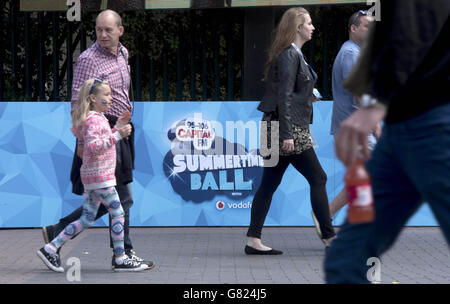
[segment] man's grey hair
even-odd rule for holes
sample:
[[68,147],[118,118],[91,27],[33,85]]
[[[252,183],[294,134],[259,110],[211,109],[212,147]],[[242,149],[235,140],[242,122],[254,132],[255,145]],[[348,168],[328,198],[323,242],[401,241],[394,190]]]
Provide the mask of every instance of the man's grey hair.
[[111,15],[115,18],[117,26],[119,27],[122,26],[122,19],[118,13],[113,10],[109,9],[107,9],[98,14],[97,19],[96,17],[96,22],[99,17],[105,15]]

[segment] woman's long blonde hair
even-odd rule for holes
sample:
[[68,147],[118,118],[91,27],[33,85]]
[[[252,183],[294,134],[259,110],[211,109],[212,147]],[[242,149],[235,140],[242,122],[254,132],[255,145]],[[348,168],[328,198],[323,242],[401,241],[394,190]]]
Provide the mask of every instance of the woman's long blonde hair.
[[305,23],[305,15],[310,13],[303,7],[295,7],[287,10],[283,15],[278,25],[275,30],[274,35],[275,37],[272,43],[268,53],[268,59],[265,66],[264,80],[267,80],[270,68],[273,62],[282,52],[286,48],[293,42],[294,42],[297,34],[298,29]]
[[103,85],[109,85],[108,81],[91,78],[85,81],[81,88],[79,92],[77,108],[71,113],[73,127],[76,128],[83,124],[89,111],[93,110],[93,105],[90,96],[92,94],[98,94],[99,88]]

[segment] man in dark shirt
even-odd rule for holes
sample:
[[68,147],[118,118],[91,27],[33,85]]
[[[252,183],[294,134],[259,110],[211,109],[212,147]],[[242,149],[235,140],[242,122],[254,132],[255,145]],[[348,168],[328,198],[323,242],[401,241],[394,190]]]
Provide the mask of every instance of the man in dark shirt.
[[402,228],[424,202],[429,204],[449,244],[450,240],[450,98],[448,91],[450,84],[450,53],[448,48],[450,0],[393,0],[381,2],[381,22],[376,23],[373,35],[362,52],[355,69],[343,85],[355,95],[367,94],[362,101],[362,107],[341,124],[336,141],[336,154],[346,167],[352,165],[360,146],[366,160],[370,159],[366,138],[377,123],[384,119],[385,125],[380,139],[367,166],[371,176],[376,214],[373,223],[357,224],[344,223],[327,252],[324,265],[327,283],[367,283],[374,280],[369,269],[371,257],[378,257],[394,243]]

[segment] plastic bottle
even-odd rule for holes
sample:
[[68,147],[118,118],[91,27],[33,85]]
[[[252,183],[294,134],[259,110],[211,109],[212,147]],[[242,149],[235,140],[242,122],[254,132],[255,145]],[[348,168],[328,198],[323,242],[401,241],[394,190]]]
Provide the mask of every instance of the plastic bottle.
[[366,169],[362,158],[358,156],[352,166],[348,168],[344,178],[347,194],[347,198],[349,203],[347,211],[347,218],[349,222],[354,224],[361,223],[369,223],[373,221],[375,216],[375,210],[373,202],[372,187],[369,173]]

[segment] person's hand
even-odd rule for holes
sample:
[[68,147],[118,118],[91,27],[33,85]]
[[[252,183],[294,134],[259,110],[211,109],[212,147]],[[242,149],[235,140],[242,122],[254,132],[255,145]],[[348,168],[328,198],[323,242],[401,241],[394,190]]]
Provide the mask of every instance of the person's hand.
[[127,124],[128,124],[131,119],[131,113],[128,111],[126,111],[122,113],[122,114],[118,119],[115,126],[118,130]]
[[312,101],[313,103],[317,101],[318,100],[316,96],[313,94],[312,99]]
[[381,136],[382,132],[382,128],[380,123],[378,123],[374,130],[374,137],[375,135],[376,139],[379,139]]
[[286,151],[287,152],[292,152],[294,149],[294,140],[292,139],[287,139],[283,141],[282,149]]
[[83,158],[83,154],[84,146],[77,144],[76,151],[78,157],[82,159]]
[[368,108],[361,108],[357,110],[349,117],[340,124],[339,131],[336,138],[335,145],[336,154],[339,160],[341,160],[346,167],[350,166],[356,158],[358,149],[362,146],[362,155],[365,160],[370,159],[370,154],[367,143],[367,137],[386,115],[386,108],[382,107],[370,107]]
[[122,138],[125,138],[129,136],[130,135],[132,130],[132,126],[129,124],[127,124],[124,126],[117,130],[120,134]]

